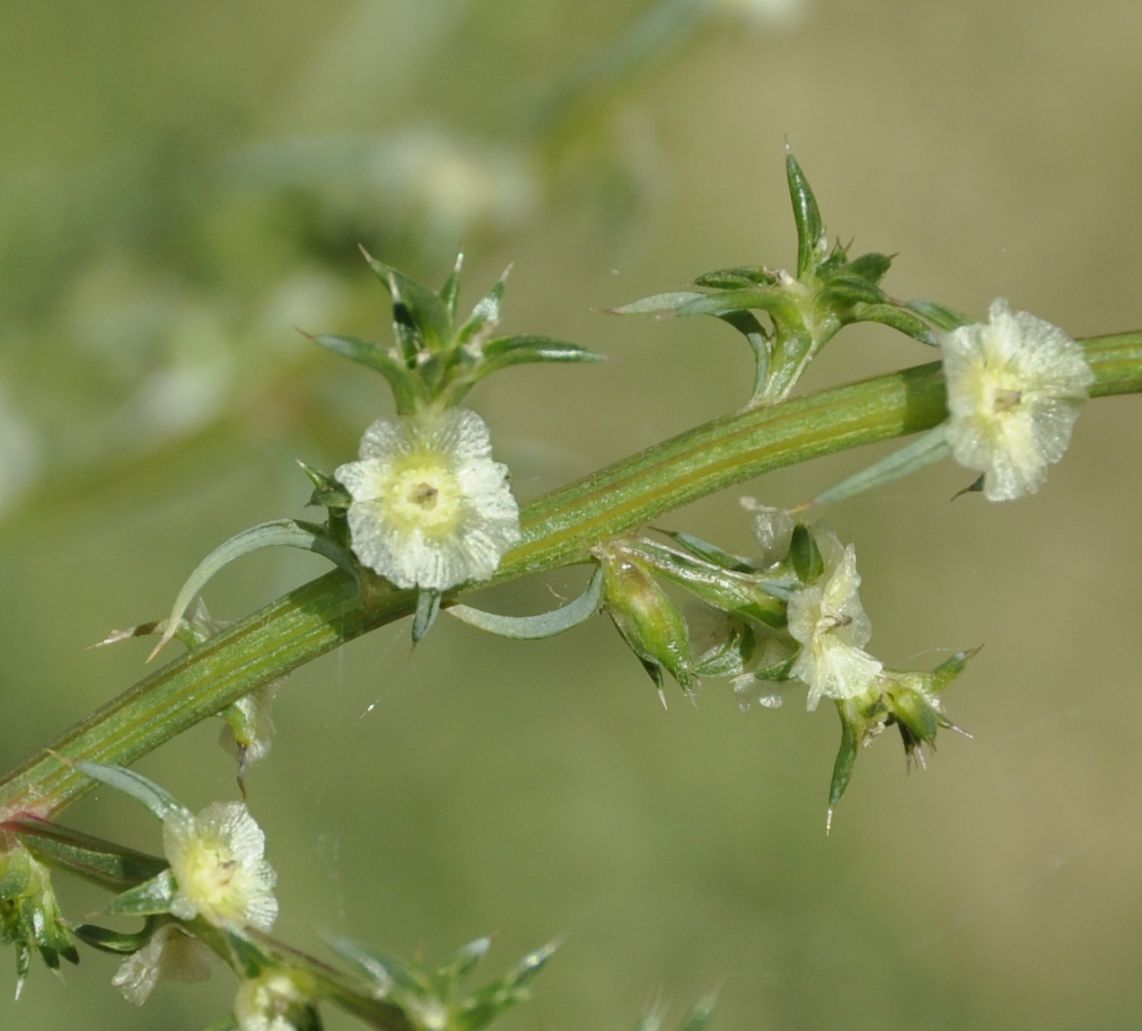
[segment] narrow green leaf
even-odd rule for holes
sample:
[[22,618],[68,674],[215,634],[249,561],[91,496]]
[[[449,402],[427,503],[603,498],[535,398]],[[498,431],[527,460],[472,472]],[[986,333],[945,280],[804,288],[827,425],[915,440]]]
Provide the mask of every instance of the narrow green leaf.
[[708,314],[720,317],[739,310],[763,310],[782,317],[789,313],[794,303],[787,291],[780,287],[756,286],[742,289],[703,294],[679,304],[673,313],[679,317]]
[[330,947],[376,986],[379,994],[388,995],[395,991],[414,998],[424,998],[433,996],[431,983],[424,976],[400,959],[377,951],[368,946],[346,937],[338,937],[330,940]]
[[417,330],[430,350],[437,350],[449,343],[452,335],[452,322],[444,301],[432,291],[407,275],[375,258],[364,249],[360,249],[370,267],[387,289],[395,304],[399,303],[405,307],[410,317],[410,324]]
[[176,634],[183,616],[193,600],[214,575],[234,560],[255,550],[280,546],[298,548],[322,555],[356,578],[357,572],[356,565],[348,552],[326,536],[322,529],[311,524],[286,519],[264,523],[236,534],[213,551],[195,568],[177,595],[160,640],[148,657],[149,662]]
[[863,279],[875,285],[882,280],[892,264],[893,257],[873,252],[869,252],[849,261],[844,268],[846,274]]
[[448,316],[450,325],[454,327],[460,288],[462,269],[464,256],[462,252],[458,252],[453,266],[441,289],[439,296]]
[[596,569],[583,593],[571,602],[554,610],[530,616],[509,616],[486,612],[463,604],[451,605],[444,610],[459,620],[477,628],[500,636],[517,639],[541,639],[559,634],[583,622],[598,611],[602,592],[603,578],[601,571]]
[[186,808],[164,789],[141,774],[120,766],[89,762],[75,763],[77,769],[93,779],[138,801],[159,819],[164,821],[174,814],[186,812]]
[[606,309],[608,313],[621,315],[630,314],[647,314],[665,317],[673,315],[681,305],[707,296],[706,294],[694,291],[675,291],[649,296],[615,308]]
[[728,552],[698,536],[682,531],[660,531],[699,557],[729,570],[745,573],[756,572],[748,561],[741,557]]
[[858,747],[857,739],[852,726],[842,715],[841,721],[842,731],[841,742],[835,759],[829,792],[829,820],[831,821],[832,810],[839,802],[843,796],[851,779],[852,771],[857,757]]
[[755,316],[749,311],[733,311],[716,316],[739,331],[747,340],[755,359],[755,375],[750,401],[756,401],[763,393],[768,375],[771,350],[769,335]]
[[858,303],[854,305],[850,316],[846,321],[851,322],[870,321],[884,324],[905,334],[928,346],[936,346],[937,340],[929,326],[920,318],[905,308],[893,303]]
[[480,378],[491,372],[510,365],[541,362],[592,362],[604,360],[602,356],[579,345],[542,336],[521,334],[489,340],[483,350],[484,360],[475,371]]
[[695,278],[694,285],[715,289],[736,289],[753,285],[776,285],[778,280],[775,273],[762,267],[731,267],[706,273]]
[[418,592],[412,627],[412,637],[414,645],[426,637],[440,612],[442,596],[440,592],[426,589],[422,589]]
[[787,181],[793,209],[798,241],[797,278],[802,279],[814,269],[825,246],[824,228],[817,202],[810,186],[801,168],[791,151],[787,151],[786,160]]
[[951,453],[944,426],[940,425],[924,433],[906,445],[814,497],[810,503],[815,506],[850,498],[875,488],[879,488],[935,463]]
[[481,340],[494,331],[501,318],[503,296],[506,289],[507,280],[512,266],[509,265],[501,275],[488,294],[475,305],[469,317],[458,331],[456,336],[459,343],[466,344],[474,340]]
[[436,972],[433,979],[440,994],[446,998],[451,996],[459,982],[486,956],[491,946],[491,938],[481,937],[465,944],[455,953],[453,957]]
[[940,329],[947,331],[951,331],[961,326],[978,321],[933,301],[919,300],[908,301],[906,306],[921,315]]
[[417,376],[405,365],[376,343],[348,336],[323,334],[308,337],[315,343],[330,351],[371,368],[384,376],[393,391],[398,410],[403,413],[412,411],[423,393],[423,389]]
[[820,297],[825,300],[846,305],[865,304],[878,304],[886,300],[883,291],[874,283],[855,275],[842,274],[829,278],[821,289]]
[[35,858],[70,871],[104,887],[119,890],[155,876],[168,865],[163,860],[46,820],[30,817],[22,817],[0,825],[0,830],[15,834]]
[[143,927],[138,932],[121,932],[91,924],[83,924],[73,927],[73,932],[78,938],[90,946],[98,950],[121,955],[134,953],[144,946],[151,937],[156,921],[152,916],[145,919]]

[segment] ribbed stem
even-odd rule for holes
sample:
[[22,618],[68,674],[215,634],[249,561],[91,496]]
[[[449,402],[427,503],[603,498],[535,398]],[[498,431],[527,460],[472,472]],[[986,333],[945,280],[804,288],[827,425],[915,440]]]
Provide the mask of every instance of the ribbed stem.
[[[523,541],[504,558],[495,582],[585,561],[593,545],[634,529],[665,512],[768,471],[826,454],[928,429],[946,417],[944,383],[939,362],[713,420],[533,501],[522,513]],[[57,757],[126,765],[260,686],[370,630],[412,613],[414,592],[383,589],[364,596],[349,576],[337,571],[290,592],[199,647],[159,669],[75,725],[43,751],[0,780],[0,821],[24,814],[51,816],[86,791],[92,782]],[[1083,343],[1096,379],[1092,397],[1142,391],[1142,332],[1091,338]]]

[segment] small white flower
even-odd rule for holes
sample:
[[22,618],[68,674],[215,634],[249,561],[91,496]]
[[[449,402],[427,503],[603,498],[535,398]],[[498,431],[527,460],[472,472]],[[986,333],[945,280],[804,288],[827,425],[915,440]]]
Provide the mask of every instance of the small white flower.
[[126,999],[136,1005],[143,1005],[160,979],[190,982],[204,981],[209,975],[214,953],[200,940],[187,933],[177,924],[169,923],[160,927],[143,947],[125,959],[113,977],[112,984],[117,987]]
[[826,567],[817,582],[794,592],[787,606],[788,632],[803,646],[789,673],[809,686],[807,709],[814,710],[822,696],[836,699],[851,698],[865,692],[882,669],[882,664],[862,649],[871,636],[871,625],[857,594],[862,579],[856,569],[855,548],[851,545],[844,547],[832,531],[817,531],[816,538]]
[[1037,490],[1046,477],[1046,466],[1062,459],[1080,408],[1094,379],[1081,348],[1060,329],[1028,313],[1012,312],[1006,300],[996,299],[989,308],[989,322],[966,325],[942,336],[941,342],[950,416],[945,428],[954,457],[961,465],[984,473],[984,495],[990,500],[1009,500]]
[[[312,1015],[311,1003],[312,993],[299,984],[302,975],[270,969],[256,977],[242,982],[236,997],[233,1012],[239,1031],[297,1031],[298,1021]],[[305,1026],[312,1026],[307,1020]]]
[[163,846],[177,889],[170,906],[171,915],[188,920],[200,916],[216,927],[251,927],[263,931],[269,931],[277,916],[278,904],[273,892],[276,876],[270,864],[264,859],[265,837],[244,804],[237,802],[213,803],[197,815],[180,808],[166,817],[163,827]]
[[335,475],[353,497],[347,513],[353,551],[364,564],[403,589],[414,587],[443,590],[468,580],[486,580],[494,573],[504,552],[520,539],[519,509],[507,483],[507,467],[491,460],[491,445],[487,426],[475,413],[460,408],[395,420],[379,420],[369,427],[360,444],[360,460],[337,468]]

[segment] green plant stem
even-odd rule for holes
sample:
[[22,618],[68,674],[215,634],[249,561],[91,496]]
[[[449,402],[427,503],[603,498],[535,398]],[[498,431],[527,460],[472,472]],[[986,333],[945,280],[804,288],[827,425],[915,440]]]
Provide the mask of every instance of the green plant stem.
[[[831,453],[928,429],[946,418],[944,382],[938,362],[713,420],[533,501],[522,513],[523,540],[505,556],[494,582],[505,582],[532,573],[588,561],[592,546],[634,529],[672,509],[765,472]],[[84,760],[126,765],[256,688],[366,632],[412,613],[415,593],[385,588],[362,592],[348,575],[338,570],[294,590],[147,677],[67,730],[52,745],[0,780],[0,822],[22,814],[51,817],[90,788],[93,783],[68,763]],[[1142,392],[1142,331],[1089,339],[1083,343],[1096,379],[1091,396]]]

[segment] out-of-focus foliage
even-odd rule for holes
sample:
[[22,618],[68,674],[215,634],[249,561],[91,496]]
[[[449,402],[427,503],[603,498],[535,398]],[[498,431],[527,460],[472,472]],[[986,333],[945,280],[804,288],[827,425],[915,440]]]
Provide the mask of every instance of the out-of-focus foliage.
[[[107,7],[62,0],[5,11],[0,229],[0,765],[6,767],[139,677],[146,643],[86,651],[112,628],[161,617],[197,560],[243,526],[302,509],[307,491],[292,459],[328,469],[351,456],[364,425],[391,411],[382,384],[319,351],[297,331],[382,337],[383,294],[355,248],[437,283],[462,245],[475,285],[516,261],[506,332],[539,331],[618,359],[574,370],[508,369],[477,397],[523,499],[740,403],[750,359],[715,322],[610,320],[596,310],[676,286],[708,268],[795,261],[781,170],[788,137],[835,224],[856,234],[856,250],[896,254],[891,285],[900,296],[937,296],[977,318],[998,294],[1077,335],[1138,327],[1140,113],[1142,12],[1124,0],[1081,5],[770,2],[565,3],[383,0],[196,5],[130,0]],[[956,715],[977,740],[950,740],[923,775],[903,780],[891,750],[869,755],[829,840],[822,833],[832,717],[738,709],[715,685],[665,712],[602,621],[551,641],[503,642],[443,620],[410,660],[404,626],[373,635],[290,679],[278,697],[274,753],[248,777],[283,886],[282,936],[307,948],[327,934],[432,956],[494,928],[505,956],[565,934],[558,959],[506,1027],[628,1027],[656,996],[678,1011],[724,978],[713,1028],[1128,1026],[1138,1012],[1135,939],[1142,888],[1134,868],[1142,827],[1128,807],[1142,712],[1122,631],[1135,611],[1137,409],[1127,398],[1089,405],[1069,455],[1041,494],[1005,508],[948,500],[963,478],[949,466],[837,507],[829,515],[859,547],[877,651],[895,666],[935,666],[914,642],[987,643],[957,685]],[[35,969],[19,1005],[0,1000],[0,1026],[194,1029],[231,1004],[233,983],[163,987],[137,1012],[109,989],[114,963],[90,954],[59,983]],[[142,767],[195,807],[235,795],[233,767],[206,726],[149,758]],[[917,361],[915,345],[873,326],[844,333],[806,378],[805,389]],[[210,585],[211,612],[230,619],[322,568],[315,560],[273,557]],[[791,505],[860,466],[868,456],[842,456],[752,486],[766,502]],[[748,549],[749,522],[729,497],[697,505],[669,526]],[[68,815],[95,834],[132,841],[141,818],[103,796]],[[573,575],[490,599],[495,611],[534,612],[583,588]],[[96,897],[59,884],[66,912],[88,912]]]

